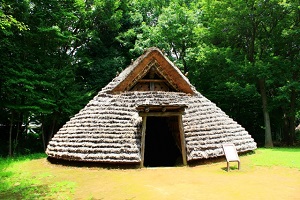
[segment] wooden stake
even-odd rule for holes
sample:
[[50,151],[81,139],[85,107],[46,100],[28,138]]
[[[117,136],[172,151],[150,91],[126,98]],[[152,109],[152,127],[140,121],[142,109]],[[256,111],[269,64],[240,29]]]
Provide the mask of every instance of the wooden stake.
[[183,124],[182,119],[182,115],[179,115],[178,117],[178,121],[180,136],[181,146],[181,150],[183,162],[184,165],[187,165],[186,147],[185,139],[184,134]]
[[141,160],[140,167],[144,167],[144,160],[145,144],[146,128],[146,126],[147,116],[143,116],[142,119],[142,130],[141,145]]

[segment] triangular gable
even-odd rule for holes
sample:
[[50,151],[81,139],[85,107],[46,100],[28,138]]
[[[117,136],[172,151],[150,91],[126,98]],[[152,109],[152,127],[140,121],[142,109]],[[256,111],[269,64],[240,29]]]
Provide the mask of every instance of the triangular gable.
[[[193,94],[194,93],[188,80],[172,62],[167,58],[163,54],[159,49],[155,48],[150,48],[145,54],[140,57],[130,66],[130,72],[125,76],[123,80],[118,83],[113,89],[112,92],[135,91],[143,90],[148,87],[150,91],[152,90],[175,91]],[[152,88],[150,88],[152,84]]]
[[168,80],[166,80],[165,75],[161,73],[160,67],[156,61],[157,60],[152,60],[143,71],[135,81],[133,81],[129,84],[125,90],[128,91],[177,91],[176,87],[173,86],[175,85],[170,84]]

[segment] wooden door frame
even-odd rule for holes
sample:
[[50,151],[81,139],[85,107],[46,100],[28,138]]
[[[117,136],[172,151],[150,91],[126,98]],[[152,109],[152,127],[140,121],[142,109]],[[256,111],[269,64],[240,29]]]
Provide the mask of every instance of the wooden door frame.
[[146,132],[147,122],[147,117],[168,117],[177,116],[178,118],[178,122],[181,147],[181,153],[183,161],[183,165],[187,165],[186,145],[185,140],[183,124],[182,120],[182,116],[183,112],[140,112],[139,114],[142,118],[142,128],[141,147],[141,158],[140,167],[144,167],[144,163],[145,145]]

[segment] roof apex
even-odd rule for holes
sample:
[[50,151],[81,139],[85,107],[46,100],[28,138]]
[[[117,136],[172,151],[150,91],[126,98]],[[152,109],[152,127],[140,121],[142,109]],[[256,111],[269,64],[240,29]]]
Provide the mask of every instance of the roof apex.
[[122,92],[126,91],[137,82],[148,69],[151,62],[156,62],[159,67],[159,71],[169,83],[171,85],[178,91],[191,94],[195,93],[189,81],[175,65],[162,53],[162,51],[155,47],[151,47],[145,51],[143,55],[138,58],[113,80],[113,85],[111,85],[110,90],[114,93]]

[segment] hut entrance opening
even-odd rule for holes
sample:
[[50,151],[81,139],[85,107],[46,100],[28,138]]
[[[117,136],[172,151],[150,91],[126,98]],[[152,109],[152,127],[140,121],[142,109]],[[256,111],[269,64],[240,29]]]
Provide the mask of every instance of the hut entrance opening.
[[183,131],[182,116],[185,106],[186,105],[168,106],[141,106],[137,107],[139,114],[143,119],[142,129],[141,148],[141,167],[145,166],[148,167],[173,166],[180,164],[187,165],[186,156],[186,149],[184,135]]
[[145,138],[144,166],[149,167],[169,166],[173,166],[179,162],[182,164],[182,155],[180,149],[180,140],[178,126],[178,122],[177,117],[147,117],[147,122]]

